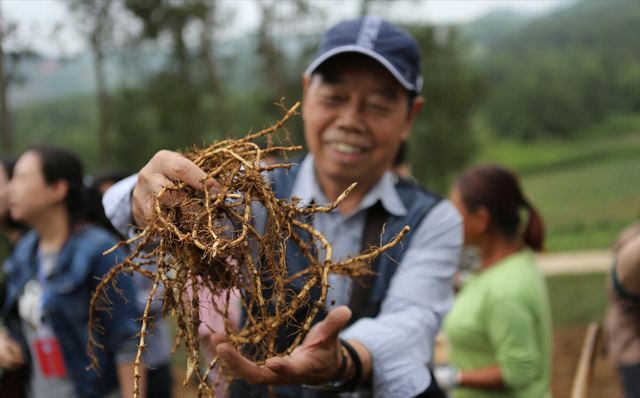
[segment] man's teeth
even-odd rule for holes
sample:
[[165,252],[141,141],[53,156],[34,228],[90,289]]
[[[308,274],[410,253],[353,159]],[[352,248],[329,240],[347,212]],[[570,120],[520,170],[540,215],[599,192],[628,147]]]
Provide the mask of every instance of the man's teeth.
[[344,143],[332,143],[331,145],[333,149],[337,150],[339,152],[347,154],[358,154],[364,151],[361,148]]

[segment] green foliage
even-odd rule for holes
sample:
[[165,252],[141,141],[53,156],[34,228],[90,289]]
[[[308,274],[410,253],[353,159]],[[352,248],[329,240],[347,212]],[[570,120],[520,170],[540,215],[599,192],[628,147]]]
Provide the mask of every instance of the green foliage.
[[[112,148],[111,166],[137,171],[159,149],[179,149],[223,139],[227,136],[239,137],[266,127],[280,119],[284,112],[276,103],[284,96],[286,106],[291,106],[302,97],[302,81],[300,73],[309,64],[319,40],[318,34],[279,38],[270,35],[272,27],[263,25],[282,23],[280,19],[264,21],[259,34],[248,36],[245,41],[251,49],[247,52],[220,51],[218,43],[204,40],[193,48],[184,48],[183,30],[191,19],[206,21],[214,18],[215,4],[196,0],[179,3],[162,0],[148,2],[126,2],[127,7],[139,18],[145,27],[140,40],[153,43],[162,32],[168,32],[174,43],[171,53],[161,67],[147,71],[136,86],[125,86],[111,92],[109,143]],[[471,132],[471,117],[484,92],[484,84],[478,73],[464,60],[468,45],[456,29],[441,30],[430,26],[412,26],[413,31],[424,53],[424,108],[416,120],[409,144],[414,171],[420,181],[441,192],[447,192],[448,178],[467,163],[477,148]],[[25,142],[50,142],[77,150],[87,163],[88,171],[95,171],[98,151],[97,136],[97,101],[90,97],[77,98],[31,105],[16,112],[16,134]],[[294,144],[304,144],[302,117],[291,118],[286,127]],[[275,1],[264,11],[282,17],[283,10],[302,18],[314,17],[302,7],[283,8]]]
[[580,140],[570,140],[542,139],[535,142],[528,142],[524,143],[513,139],[499,139],[491,138],[482,142],[481,149],[475,158],[474,163],[496,162],[508,166],[520,174],[524,175],[591,164],[605,159],[634,157],[640,155],[640,135],[636,133],[636,129],[624,130],[625,134],[620,132],[599,136],[594,132],[588,139]]
[[520,143],[512,141],[487,142],[476,163],[497,162],[516,170],[520,175],[525,192],[541,212],[547,228],[547,249],[552,251],[609,248],[620,230],[638,218],[640,207],[640,164],[637,160],[640,156],[640,134],[630,134],[607,138],[594,138],[585,141]]
[[[221,56],[215,34],[218,24],[216,2],[193,0],[178,3],[165,0],[154,0],[148,2],[126,1],[125,5],[143,24],[144,28],[141,39],[150,42],[156,41],[164,31],[171,36],[173,44],[172,51],[166,63],[160,70],[147,74],[146,79],[136,88],[124,88],[115,93],[112,118],[115,132],[115,164],[136,169],[139,162],[148,160],[153,153],[161,149],[179,149],[223,139],[227,136],[242,137],[254,129],[259,129],[277,121],[285,112],[274,103],[286,96],[285,105],[290,106],[300,99],[302,90],[299,73],[287,73],[296,60],[278,51],[272,37],[261,34],[248,59],[240,59],[242,51],[233,51],[233,55]],[[187,46],[185,31],[192,21],[200,21],[203,26],[198,46]],[[293,143],[303,142],[300,118],[295,118],[287,125],[293,136]],[[310,55],[302,45],[301,57]],[[276,80],[282,84],[275,86],[271,84]],[[278,7],[277,2],[268,7]]]
[[471,126],[471,118],[485,91],[485,85],[478,72],[465,62],[464,55],[468,48],[469,42],[463,39],[457,29],[436,28],[431,26],[420,26],[409,29],[418,41],[423,53],[423,70],[424,86],[421,94],[425,100],[424,107],[416,118],[409,142],[410,156],[415,177],[432,189],[447,194],[451,175],[466,165],[474,155],[477,147]]
[[615,114],[609,115],[606,119],[601,122],[593,124],[582,130],[578,135],[579,137],[588,139],[597,138],[601,138],[618,136],[621,134],[627,134],[630,132],[640,132],[640,114],[636,113],[637,114]]
[[16,153],[21,153],[31,145],[47,143],[68,148],[80,156],[84,163],[86,170],[91,171],[95,170],[97,166],[97,108],[94,96],[71,96],[66,98],[40,103],[31,103],[14,111],[12,116],[15,141],[15,147]]
[[[467,36],[473,38],[476,47],[492,46],[505,38],[518,32],[527,21],[524,17],[514,11],[508,10],[500,10],[491,12],[468,24],[462,26],[462,32]],[[481,52],[484,52],[485,48],[481,48]]]
[[640,207],[640,185],[636,184],[640,177],[640,164],[637,160],[640,151],[635,156],[605,159],[578,166],[529,175],[523,178],[523,184],[547,221],[548,229],[548,250],[564,250],[594,248],[609,248],[618,232],[637,218]]
[[572,326],[584,326],[593,321],[602,323],[606,310],[608,302],[605,289],[606,273],[590,273],[589,274],[567,275],[560,275],[547,277],[547,283],[551,306],[554,328],[560,328]]
[[640,46],[640,2],[594,2],[584,1],[567,10],[531,22],[520,29],[494,42],[487,52],[483,67],[492,86],[491,93],[484,109],[488,122],[500,135],[529,141],[544,136],[567,137],[577,136],[578,131],[590,125],[601,122],[611,115],[631,113],[640,111],[640,54],[636,51]]

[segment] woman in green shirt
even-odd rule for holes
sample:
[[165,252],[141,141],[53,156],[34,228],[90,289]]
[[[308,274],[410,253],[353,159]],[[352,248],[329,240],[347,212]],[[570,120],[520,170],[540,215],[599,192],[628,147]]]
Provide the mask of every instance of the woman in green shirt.
[[552,326],[548,296],[545,281],[536,266],[532,250],[542,250],[544,234],[542,220],[531,204],[524,197],[515,174],[499,166],[487,165],[466,170],[457,180],[451,192],[451,199],[464,218],[465,245],[476,246],[481,254],[481,266],[478,274],[469,279],[458,293],[454,306],[444,322],[444,330],[451,344],[450,367],[435,369],[436,379],[444,389],[453,389],[454,398],[486,397],[551,398],[550,386],[552,351]]

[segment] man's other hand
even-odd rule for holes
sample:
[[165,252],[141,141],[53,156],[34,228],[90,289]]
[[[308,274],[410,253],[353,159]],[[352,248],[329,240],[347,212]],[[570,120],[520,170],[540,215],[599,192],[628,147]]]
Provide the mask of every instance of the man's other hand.
[[227,372],[254,385],[287,385],[304,383],[313,384],[334,380],[338,375],[342,359],[341,347],[338,335],[351,316],[351,311],[344,305],[331,311],[324,320],[313,327],[305,338],[302,344],[296,348],[290,356],[282,358],[270,358],[264,366],[259,366],[241,356],[231,345],[224,343],[224,336],[214,335],[212,339],[217,353],[223,362]]

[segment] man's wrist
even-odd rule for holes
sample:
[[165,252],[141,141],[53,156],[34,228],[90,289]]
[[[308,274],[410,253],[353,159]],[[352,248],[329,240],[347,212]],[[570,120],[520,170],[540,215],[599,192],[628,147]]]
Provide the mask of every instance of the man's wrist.
[[347,391],[354,391],[362,378],[362,365],[356,350],[346,341],[340,339],[340,346],[342,362],[336,378],[332,381],[316,384],[302,384],[303,388],[314,391],[337,393]]

